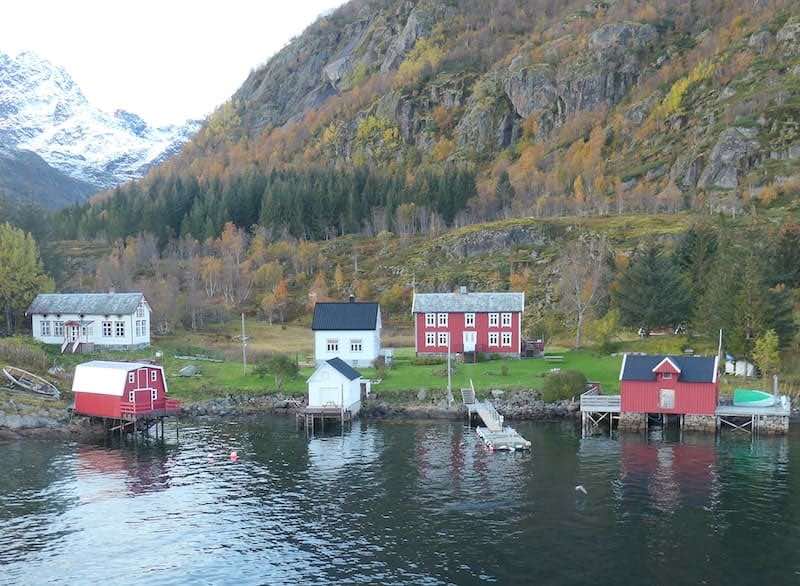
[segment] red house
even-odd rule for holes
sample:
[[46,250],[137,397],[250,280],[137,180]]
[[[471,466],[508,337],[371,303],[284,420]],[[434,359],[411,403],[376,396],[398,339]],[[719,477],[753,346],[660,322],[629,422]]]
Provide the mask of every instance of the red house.
[[156,417],[177,413],[180,409],[180,402],[167,398],[167,387],[163,367],[146,363],[92,361],[76,366],[72,389],[75,397],[75,412],[83,415],[114,419],[132,419],[151,416]]
[[454,353],[473,352],[493,353],[520,356],[522,342],[521,329],[522,315],[524,308],[524,293],[508,292],[468,292],[463,286],[458,293],[415,294],[412,306],[415,325],[415,347],[417,354],[445,354],[449,350]]
[[625,354],[620,373],[621,413],[630,413],[715,415],[719,398],[718,357],[643,355]]

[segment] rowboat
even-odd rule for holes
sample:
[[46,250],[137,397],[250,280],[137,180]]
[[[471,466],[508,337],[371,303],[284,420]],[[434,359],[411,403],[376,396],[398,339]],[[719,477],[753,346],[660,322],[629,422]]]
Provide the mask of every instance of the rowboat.
[[7,366],[1,370],[6,379],[14,386],[33,393],[58,399],[60,395],[59,390],[52,384],[43,378],[39,376],[18,368],[10,366]]

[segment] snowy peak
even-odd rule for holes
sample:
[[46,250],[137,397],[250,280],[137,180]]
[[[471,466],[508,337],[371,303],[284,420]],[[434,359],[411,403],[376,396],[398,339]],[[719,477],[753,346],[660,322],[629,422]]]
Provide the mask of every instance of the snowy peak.
[[122,110],[109,114],[92,105],[66,71],[31,52],[22,52],[14,58],[0,53],[0,145],[35,152],[50,165],[68,176],[104,189],[141,176],[152,166],[175,154],[200,126],[196,120],[175,126],[151,127],[138,115]]

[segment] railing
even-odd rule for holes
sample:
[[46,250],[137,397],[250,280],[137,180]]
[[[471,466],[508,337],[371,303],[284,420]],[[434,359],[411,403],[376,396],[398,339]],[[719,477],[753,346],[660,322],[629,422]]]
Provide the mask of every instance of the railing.
[[592,387],[580,396],[580,402],[581,410],[590,411],[619,411],[621,407],[621,395],[599,395],[599,387]]
[[142,415],[154,412],[179,412],[181,409],[181,401],[173,399],[164,399],[164,400],[133,403],[121,403],[120,408],[121,415],[129,416]]

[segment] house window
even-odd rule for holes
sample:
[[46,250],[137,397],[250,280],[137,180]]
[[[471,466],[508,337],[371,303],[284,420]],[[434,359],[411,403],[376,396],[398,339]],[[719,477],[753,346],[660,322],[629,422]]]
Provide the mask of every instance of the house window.
[[50,321],[42,321],[41,324],[41,328],[40,332],[41,336],[45,337],[49,337],[51,334],[51,325]]
[[502,346],[505,347],[511,347],[512,345],[512,334],[509,332],[503,332],[502,335]]
[[130,391],[129,394],[129,401],[130,403],[134,403],[135,401],[135,395],[134,391]]
[[448,345],[449,334],[445,332],[442,332],[438,333],[438,346],[443,347],[447,347]]
[[121,321],[117,321],[116,323],[115,321],[115,336],[118,337],[124,337],[125,335],[125,323]]
[[672,373],[663,373],[661,377],[665,380],[671,380],[672,378]]
[[92,327],[90,326],[82,326],[81,330],[82,332],[82,336],[86,339],[87,339],[93,335]]
[[142,337],[146,335],[146,320],[136,320],[135,325],[136,337]]
[[446,313],[439,313],[438,315],[437,313],[438,325],[440,327],[447,327],[448,325],[448,314]]
[[661,389],[659,393],[659,400],[660,408],[665,409],[674,409],[675,403],[675,391],[671,389]]
[[490,313],[489,316],[489,326],[492,327],[498,327],[499,325],[499,314],[497,313]]
[[156,382],[157,380],[157,371],[155,370],[151,370],[151,380],[152,382]]
[[362,352],[362,340],[360,339],[351,339],[350,342],[350,348],[351,352],[355,353],[359,353]]
[[496,332],[490,332],[488,335],[488,345],[491,347],[497,347],[499,344],[499,334]]
[[112,335],[112,322],[106,321],[102,323],[102,333],[103,337],[111,337]]
[[465,327],[469,327],[470,328],[475,327],[475,314],[473,313],[466,313],[465,316]]
[[151,399],[152,401],[156,401],[158,397],[156,389],[151,389]]
[[135,381],[135,375],[133,372],[129,372],[131,373],[128,373],[128,383],[133,384]]
[[511,327],[512,323],[512,314],[510,313],[503,313],[501,317],[502,319],[502,327]]
[[145,306],[141,305],[137,307],[136,313],[136,317],[142,318],[143,316],[144,318],[144,307]]
[[425,341],[425,345],[429,347],[435,346],[436,340],[436,334],[433,332],[427,332],[426,334]]
[[339,346],[338,339],[327,339],[326,344],[327,352],[338,352]]
[[436,314],[432,313],[426,313],[425,316],[425,323],[426,327],[433,327],[435,326]]
[[63,321],[57,321],[55,322],[54,323],[54,335],[57,336],[64,336],[65,330]]

